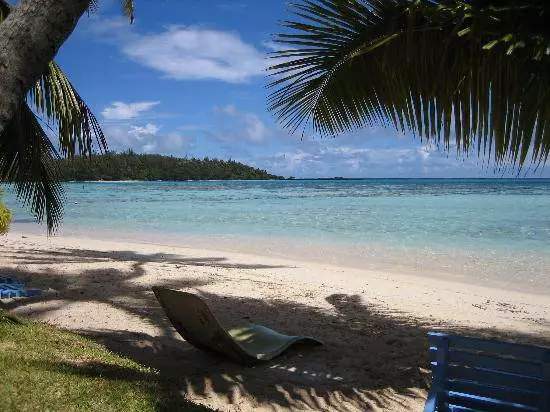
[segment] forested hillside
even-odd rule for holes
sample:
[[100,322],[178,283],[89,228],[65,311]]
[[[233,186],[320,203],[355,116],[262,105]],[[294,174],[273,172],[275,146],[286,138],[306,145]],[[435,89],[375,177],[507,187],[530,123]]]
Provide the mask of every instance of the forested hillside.
[[124,152],[93,156],[92,158],[78,157],[72,160],[63,159],[58,161],[62,180],[66,181],[103,180],[109,181],[114,180],[197,180],[220,179],[236,179],[251,180],[282,179],[282,177],[270,174],[263,170],[254,168],[232,160],[227,161],[215,159],[178,158],[169,156],[142,154],[138,154],[131,152]]

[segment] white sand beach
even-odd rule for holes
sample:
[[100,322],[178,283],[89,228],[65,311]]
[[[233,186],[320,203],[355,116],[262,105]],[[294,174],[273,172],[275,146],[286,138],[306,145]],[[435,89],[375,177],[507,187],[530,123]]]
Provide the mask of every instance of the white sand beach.
[[[386,410],[422,410],[430,377],[425,338],[427,331],[435,330],[550,345],[550,296],[482,286],[400,270],[363,270],[359,268],[283,259],[262,255],[71,237],[48,237],[14,232],[0,239],[0,275],[15,275],[29,287],[47,290],[42,296],[4,301],[1,305],[17,315],[24,315],[90,336],[110,349],[166,374],[176,373],[181,380],[181,393],[193,401],[224,411],[332,410],[337,411]],[[182,340],[165,317],[151,290],[155,284],[193,292],[204,297],[225,326],[259,323],[285,333],[310,335],[325,341],[324,347],[293,349],[273,361],[254,367],[244,367],[199,351]]]

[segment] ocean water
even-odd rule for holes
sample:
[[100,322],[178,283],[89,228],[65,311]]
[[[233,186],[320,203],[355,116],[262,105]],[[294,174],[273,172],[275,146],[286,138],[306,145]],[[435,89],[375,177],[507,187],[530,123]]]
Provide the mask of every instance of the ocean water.
[[[66,206],[62,234],[122,238],[190,246],[195,245],[227,248],[285,256],[293,255],[364,267],[394,266],[402,270],[447,273],[462,277],[474,276],[498,283],[507,282],[506,287],[523,282],[537,288],[550,286],[549,256],[550,246],[550,179],[369,179],[363,180],[228,181],[183,182],[98,182],[66,184]],[[45,230],[30,222],[32,218],[19,207],[12,194],[7,192],[4,201],[15,210],[14,230]]]

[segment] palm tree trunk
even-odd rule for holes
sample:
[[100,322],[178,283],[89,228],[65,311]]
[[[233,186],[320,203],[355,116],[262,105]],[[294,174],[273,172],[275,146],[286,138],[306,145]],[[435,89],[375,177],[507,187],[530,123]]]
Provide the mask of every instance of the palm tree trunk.
[[81,16],[89,6],[89,0],[22,0],[10,13],[6,19],[0,24],[0,132],[1,134],[12,118],[18,105],[22,102],[26,93],[43,72],[48,64],[55,56],[59,48],[72,32]]

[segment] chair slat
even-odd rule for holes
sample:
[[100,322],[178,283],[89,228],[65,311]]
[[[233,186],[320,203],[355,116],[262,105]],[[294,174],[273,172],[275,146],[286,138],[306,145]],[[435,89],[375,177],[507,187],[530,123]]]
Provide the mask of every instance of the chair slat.
[[487,383],[504,388],[513,388],[523,390],[537,391],[542,392],[549,385],[542,380],[534,377],[505,373],[498,371],[474,367],[477,365],[471,365],[471,367],[466,367],[462,365],[449,365],[447,369],[447,377],[450,379],[458,379],[481,383]]
[[489,398],[497,399],[506,402],[508,402],[536,408],[539,403],[539,395],[537,392],[529,391],[516,390],[489,385],[486,383],[480,383],[482,384],[461,380],[449,380],[446,385],[446,388],[450,391]]
[[432,382],[424,412],[443,411],[489,411],[516,412],[525,411],[550,412],[550,349],[541,347],[483,340],[447,335],[439,333],[429,333],[428,340],[430,345],[429,356],[432,366]]
[[448,391],[443,395],[444,403],[451,405],[473,409],[479,411],[494,412],[537,412],[537,408],[518,404],[513,404],[493,399],[489,399],[465,394]]
[[2,286],[1,284],[1,289],[4,290],[16,290],[20,289],[22,285],[14,284],[3,284]]
[[[452,364],[467,365],[471,365],[492,370],[538,378],[543,378],[543,363],[538,363],[497,357],[481,354],[457,351],[450,348],[448,355],[448,363]],[[429,357],[432,362],[437,356],[437,351],[430,347]]]
[[479,412],[479,410],[457,405],[449,404],[450,403],[446,403],[444,404],[443,405],[444,411],[455,412]]
[[0,289],[0,299],[14,298],[19,297],[28,297],[38,295],[42,294],[42,290],[34,289],[29,289],[27,290],[19,288],[11,288],[7,289]]
[[436,333],[429,333],[428,338],[428,343],[436,342],[439,337],[446,337],[449,341],[449,347],[456,350],[463,350],[484,352],[491,353],[498,355],[508,356],[520,358],[527,360],[531,359],[540,361],[544,355],[549,349],[535,346],[488,340]]
[[487,355],[476,354],[451,350],[449,350],[448,358],[448,362],[452,364],[453,363],[467,365],[476,365],[476,366],[520,375],[533,376],[539,378],[543,378],[543,370],[542,363],[538,363],[499,358]]
[[21,293],[21,291],[19,290],[5,289],[0,291],[0,298],[9,298],[20,297]]

